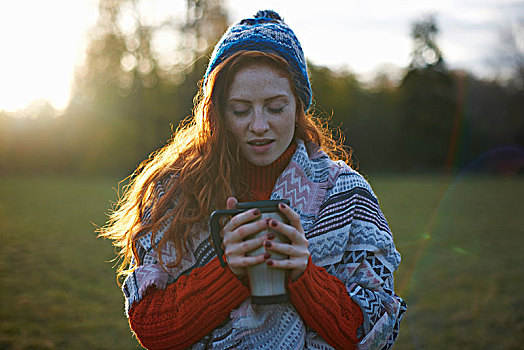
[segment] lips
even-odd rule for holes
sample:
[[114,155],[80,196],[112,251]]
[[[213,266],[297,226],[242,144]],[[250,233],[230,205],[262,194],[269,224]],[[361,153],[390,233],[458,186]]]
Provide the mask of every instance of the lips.
[[265,139],[263,140],[256,140],[248,141],[248,144],[255,146],[263,146],[269,144],[273,142],[273,140]]
[[271,139],[255,139],[257,140],[252,140],[247,142],[252,152],[259,154],[264,154],[269,151],[272,147],[273,142],[275,141]]

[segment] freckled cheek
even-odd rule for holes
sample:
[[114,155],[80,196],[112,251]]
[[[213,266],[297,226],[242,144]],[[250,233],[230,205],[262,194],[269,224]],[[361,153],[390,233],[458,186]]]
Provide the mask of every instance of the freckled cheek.
[[246,133],[248,128],[248,124],[243,122],[236,121],[232,121],[231,119],[227,120],[226,120],[228,124],[229,130],[238,138],[242,138],[242,136]]
[[295,122],[293,116],[287,116],[289,117],[284,120],[282,120],[276,128],[281,135],[290,135],[288,134],[294,135],[295,127]]

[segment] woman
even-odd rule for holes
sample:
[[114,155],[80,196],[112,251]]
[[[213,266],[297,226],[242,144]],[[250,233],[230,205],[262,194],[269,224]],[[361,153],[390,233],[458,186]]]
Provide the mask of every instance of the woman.
[[[177,131],[172,141],[138,169],[118,209],[102,232],[102,236],[114,239],[124,260],[119,272],[126,275],[123,287],[130,326],[143,346],[153,349],[206,348],[279,349],[296,348],[390,348],[397,336],[400,321],[407,306],[393,291],[393,273],[400,261],[388,226],[369,184],[344,162],[330,160],[338,156],[348,161],[347,154],[307,112],[312,96],[305,60],[300,44],[292,31],[274,11],[260,11],[252,18],[243,20],[229,28],[215,48],[205,75],[200,96],[191,121]],[[261,213],[252,209],[234,217],[222,228],[227,266],[222,269],[210,242],[208,223],[210,213],[217,209],[234,208],[238,201],[252,201],[265,199],[290,199],[290,206],[283,205],[278,209],[289,219],[289,224],[274,220],[255,220]],[[252,305],[245,267],[266,263],[270,268],[287,269],[289,302],[272,305]],[[290,244],[274,242],[272,233],[244,241],[247,236],[269,228],[288,236]],[[264,254],[248,257],[245,253],[264,246]],[[289,259],[275,260],[270,257],[275,253],[289,254]]]

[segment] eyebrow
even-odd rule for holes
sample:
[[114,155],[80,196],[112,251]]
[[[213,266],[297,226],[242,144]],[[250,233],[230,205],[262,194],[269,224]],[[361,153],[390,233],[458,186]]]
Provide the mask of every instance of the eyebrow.
[[[284,98],[288,99],[288,96],[284,94],[280,94],[266,99],[263,101],[269,102],[280,98]],[[236,97],[229,99],[229,102],[236,102],[247,103],[251,103],[251,100],[248,100],[240,98],[234,98]]]

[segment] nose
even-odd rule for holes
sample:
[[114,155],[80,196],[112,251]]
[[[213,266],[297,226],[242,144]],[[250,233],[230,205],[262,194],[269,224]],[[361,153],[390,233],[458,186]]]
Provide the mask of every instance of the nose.
[[265,133],[269,130],[269,124],[267,118],[264,116],[263,109],[257,108],[254,111],[252,120],[250,124],[249,125],[249,131],[250,131],[255,134],[259,135],[263,135]]

